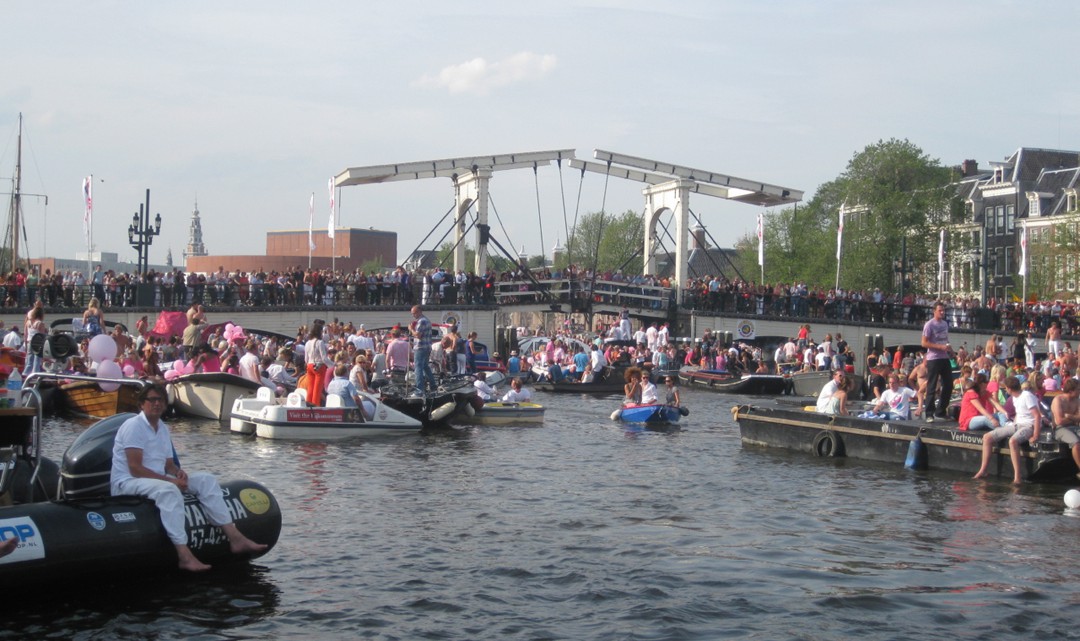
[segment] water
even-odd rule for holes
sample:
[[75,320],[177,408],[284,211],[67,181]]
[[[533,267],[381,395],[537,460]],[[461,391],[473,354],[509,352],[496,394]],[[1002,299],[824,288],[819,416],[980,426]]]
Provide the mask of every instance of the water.
[[[644,431],[608,420],[619,400],[539,395],[549,409],[542,428],[475,427],[453,432],[340,443],[293,443],[243,439],[214,422],[173,420],[174,438],[188,467],[213,471],[223,479],[250,477],[266,484],[282,504],[285,522],[278,547],[249,567],[196,577],[172,575],[85,592],[66,592],[9,608],[0,626],[0,638],[129,639],[838,639],[1075,638],[1080,580],[1075,551],[1080,520],[1064,514],[1063,487],[980,482],[940,473],[912,473],[896,465],[873,465],[742,447],[729,409],[737,399],[705,391],[683,390],[692,413],[677,432]],[[47,450],[57,455],[83,426],[54,420],[47,430]]]

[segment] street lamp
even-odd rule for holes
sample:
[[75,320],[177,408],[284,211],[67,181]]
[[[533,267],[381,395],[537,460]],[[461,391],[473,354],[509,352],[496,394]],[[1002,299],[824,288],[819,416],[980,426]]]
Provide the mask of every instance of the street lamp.
[[161,220],[160,212],[154,218],[154,227],[150,225],[149,213],[150,209],[150,190],[146,189],[146,204],[141,204],[139,211],[133,214],[132,222],[128,229],[129,244],[137,250],[137,274],[144,275],[148,270],[148,256],[149,248],[153,241],[153,237],[160,234]]

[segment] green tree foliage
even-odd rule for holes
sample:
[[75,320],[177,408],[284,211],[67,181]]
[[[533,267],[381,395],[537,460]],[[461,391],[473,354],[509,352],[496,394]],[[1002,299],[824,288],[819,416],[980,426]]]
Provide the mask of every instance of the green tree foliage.
[[642,273],[644,262],[641,252],[643,244],[643,222],[639,213],[628,210],[619,216],[615,216],[601,212],[592,212],[585,215],[580,219],[567,244],[570,262],[584,269],[591,269],[595,265],[598,271],[622,269],[624,273],[637,274]]
[[[891,289],[894,281],[893,260],[899,257],[901,238],[907,237],[908,256],[922,271],[921,283],[932,283],[936,277],[937,228],[963,211],[955,206],[950,188],[951,172],[910,142],[893,139],[874,144],[853,155],[844,172],[835,179],[820,185],[812,199],[805,204],[786,208],[766,215],[765,232],[765,282],[805,282],[812,286],[831,288],[836,280],[836,241],[839,211],[845,209],[840,285],[846,289]],[[738,241],[740,271],[749,278],[759,279],[756,235],[750,235]]]

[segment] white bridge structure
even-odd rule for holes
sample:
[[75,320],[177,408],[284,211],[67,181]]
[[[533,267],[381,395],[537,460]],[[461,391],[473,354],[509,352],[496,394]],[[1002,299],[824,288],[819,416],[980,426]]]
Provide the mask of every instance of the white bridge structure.
[[593,156],[601,162],[574,159],[570,161],[570,167],[648,184],[642,191],[645,198],[644,221],[644,274],[656,273],[655,249],[657,244],[656,223],[665,211],[671,211],[676,222],[675,243],[675,282],[679,284],[676,302],[682,303],[683,286],[687,282],[690,194],[695,193],[765,207],[795,203],[802,199],[803,191],[735,177],[715,172],[691,168],[664,162],[596,149]]
[[463,239],[467,231],[466,214],[476,204],[476,254],[473,270],[482,275],[487,268],[489,233],[488,216],[489,186],[495,172],[514,169],[535,168],[566,159],[570,166],[580,170],[645,183],[644,249],[644,274],[655,274],[656,223],[665,211],[671,211],[676,221],[675,276],[679,303],[688,276],[689,198],[694,193],[760,206],[772,206],[795,203],[803,199],[802,191],[698,169],[597,149],[593,155],[599,162],[576,159],[574,148],[484,156],[476,156],[349,168],[334,177],[334,187],[340,187],[432,178],[450,178],[455,196],[455,234],[454,271],[465,269],[466,248]]

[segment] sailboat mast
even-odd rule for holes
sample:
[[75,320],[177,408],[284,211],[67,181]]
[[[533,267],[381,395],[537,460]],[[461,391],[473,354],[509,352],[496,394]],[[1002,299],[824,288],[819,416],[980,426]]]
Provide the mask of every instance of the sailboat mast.
[[17,270],[19,253],[19,235],[21,228],[21,151],[22,125],[22,115],[20,111],[19,118],[19,125],[17,143],[17,159],[13,181],[13,189],[9,217],[11,224],[11,271]]

